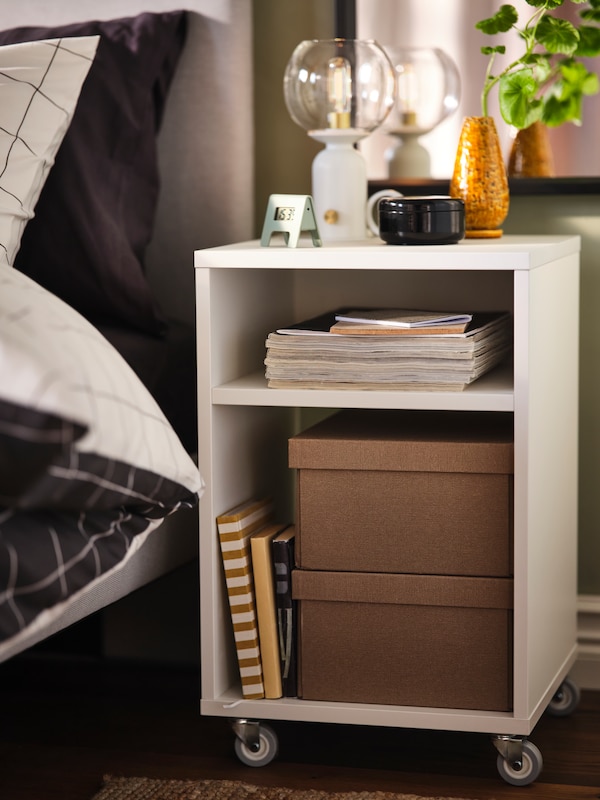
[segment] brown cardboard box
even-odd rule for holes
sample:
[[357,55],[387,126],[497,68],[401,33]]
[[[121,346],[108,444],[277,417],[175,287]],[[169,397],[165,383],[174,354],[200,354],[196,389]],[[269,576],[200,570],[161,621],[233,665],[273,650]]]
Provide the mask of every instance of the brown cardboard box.
[[500,413],[389,411],[355,410],[340,412],[289,440],[289,466],[297,469],[297,566],[304,569],[507,577],[512,575],[513,464],[513,438],[512,415]]
[[299,601],[299,694],[303,699],[498,711],[510,711],[512,704],[512,621],[513,583],[511,579],[326,572],[295,570],[293,574],[293,597]]

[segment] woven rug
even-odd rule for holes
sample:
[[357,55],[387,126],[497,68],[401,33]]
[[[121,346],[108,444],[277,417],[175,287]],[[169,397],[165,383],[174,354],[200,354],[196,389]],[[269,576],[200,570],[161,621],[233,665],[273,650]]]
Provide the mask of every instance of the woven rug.
[[412,794],[361,791],[355,792],[331,792],[309,789],[308,790],[258,786],[237,781],[219,780],[190,781],[186,780],[164,780],[140,778],[106,777],[101,790],[92,800],[459,800],[461,798],[423,797]]

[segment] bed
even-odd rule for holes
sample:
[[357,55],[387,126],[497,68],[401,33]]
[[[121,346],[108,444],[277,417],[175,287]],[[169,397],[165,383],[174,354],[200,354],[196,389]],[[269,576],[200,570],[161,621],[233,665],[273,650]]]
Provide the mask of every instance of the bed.
[[252,237],[253,209],[250,5],[242,0],[200,0],[177,3],[144,0],[19,0],[0,9],[0,461],[0,662],[5,660],[198,556],[197,508],[204,486],[194,460],[196,441],[193,250]]

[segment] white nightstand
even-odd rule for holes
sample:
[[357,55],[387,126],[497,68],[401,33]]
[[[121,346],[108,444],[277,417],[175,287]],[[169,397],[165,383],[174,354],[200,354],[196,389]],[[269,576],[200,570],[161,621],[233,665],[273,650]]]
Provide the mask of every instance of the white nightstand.
[[[202,713],[242,719],[297,720],[485,732],[497,737],[500,772],[508,782],[531,782],[539,770],[526,745],[524,770],[514,770],[510,763],[522,754],[521,737],[527,737],[565,679],[576,655],[576,605],[579,277],[579,238],[563,236],[507,237],[492,241],[469,240],[449,246],[393,247],[374,240],[357,245],[287,248],[250,242],[196,252],[199,418],[199,464],[207,485],[200,507]],[[254,494],[273,493],[284,521],[293,515],[293,475],[287,467],[287,439],[301,428],[303,410],[353,407],[501,412],[514,414],[514,557],[513,710],[498,712],[318,702],[293,699],[242,701],[215,521],[216,516]],[[264,377],[265,338],[271,330],[342,305],[394,306],[513,311],[514,319],[514,364],[496,369],[461,392],[323,391],[268,389]]]

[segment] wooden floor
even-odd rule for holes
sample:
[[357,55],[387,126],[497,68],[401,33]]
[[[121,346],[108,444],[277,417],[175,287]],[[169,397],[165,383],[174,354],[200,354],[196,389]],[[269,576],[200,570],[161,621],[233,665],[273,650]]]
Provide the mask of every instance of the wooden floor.
[[580,708],[568,718],[543,716],[531,737],[544,756],[544,772],[535,784],[523,788],[508,786],[496,771],[496,752],[487,735],[297,723],[273,724],[280,741],[279,757],[265,768],[245,767],[233,754],[233,734],[227,720],[199,717],[198,675],[194,669],[104,663],[94,658],[74,659],[39,657],[18,658],[0,666],[0,799],[5,800],[89,800],[95,793],[104,774],[190,779],[213,778],[239,779],[258,784],[337,790],[376,790],[494,800],[508,799],[578,800],[600,798],[600,692],[583,692]]

